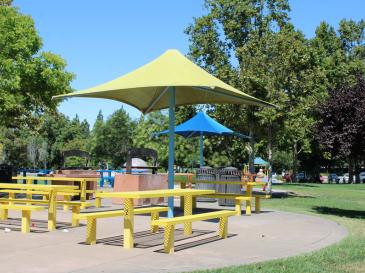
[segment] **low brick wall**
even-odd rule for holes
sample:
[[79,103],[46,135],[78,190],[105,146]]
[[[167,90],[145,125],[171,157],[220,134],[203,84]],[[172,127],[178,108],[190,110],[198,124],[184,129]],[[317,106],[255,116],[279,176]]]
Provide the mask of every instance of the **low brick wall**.
[[[168,189],[168,182],[167,175],[157,174],[142,174],[138,175],[130,174],[116,174],[114,181],[114,192],[139,191],[147,190]],[[156,205],[165,202],[164,198],[151,198],[146,199],[135,199],[134,204],[135,206],[150,205]],[[119,198],[113,198],[113,204],[123,204],[123,200]]]

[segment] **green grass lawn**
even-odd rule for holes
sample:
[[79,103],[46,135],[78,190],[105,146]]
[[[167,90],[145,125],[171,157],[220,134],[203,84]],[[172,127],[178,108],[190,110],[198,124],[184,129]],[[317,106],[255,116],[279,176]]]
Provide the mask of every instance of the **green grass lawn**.
[[207,271],[196,271],[200,272],[248,272],[252,273],[261,272],[273,273],[286,272],[300,273],[304,272],[313,273],[319,272],[338,273],[348,272],[365,273],[365,184],[354,185],[330,184],[300,184],[290,185],[274,186],[274,189],[283,189],[291,191],[299,195],[298,196],[279,199],[264,200],[262,206],[265,208],[315,215],[333,220],[347,228],[350,235],[338,243],[308,254],[294,257],[240,266],[231,267]]

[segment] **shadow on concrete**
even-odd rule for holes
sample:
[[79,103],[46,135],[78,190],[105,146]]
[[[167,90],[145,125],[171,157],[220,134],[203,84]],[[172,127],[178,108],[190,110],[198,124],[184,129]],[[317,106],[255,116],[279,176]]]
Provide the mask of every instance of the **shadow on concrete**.
[[[21,219],[17,218],[9,218],[6,220],[1,220],[0,223],[0,229],[10,228],[12,230],[16,231],[20,231],[21,223]],[[35,220],[31,219],[31,232],[49,232],[48,229],[48,221],[46,220]],[[56,228],[57,230],[68,229],[78,228],[78,227],[72,227],[71,223],[63,222],[57,222]],[[80,227],[85,226],[85,224],[80,224],[79,228]]]
[[[174,252],[178,252],[183,250],[196,247],[202,245],[210,243],[221,240],[226,240],[221,238],[217,235],[211,237],[198,240],[191,242],[184,243],[176,246],[174,246]],[[237,236],[236,234],[228,234],[226,239],[232,237]],[[160,249],[153,252],[164,253],[165,255],[164,249]]]
[[[142,231],[134,233],[134,247],[144,249],[163,245],[164,235],[163,229],[159,229],[158,233],[153,233],[150,231]],[[208,234],[215,233],[215,231],[207,230],[193,230],[193,234],[188,236],[184,235],[184,229],[175,229],[175,242],[177,242],[194,238],[207,235]],[[96,244],[102,244],[106,245],[122,247],[123,245],[123,235],[119,235],[117,236],[109,237],[96,240]],[[215,241],[220,240],[219,236],[213,236],[213,237],[196,241],[196,244],[190,243],[183,244],[180,250],[204,244]],[[80,242],[79,244],[85,245],[85,242]],[[236,236],[231,234],[228,237]],[[155,251],[159,253],[159,250]]]
[[[7,228],[13,231],[21,232],[21,219],[11,218],[6,219],[8,220],[4,220],[0,221],[0,228],[1,230],[5,230]],[[31,221],[31,225],[30,230],[31,233],[45,233],[49,232],[47,228],[47,224],[45,228],[44,228],[42,223],[37,223],[37,221]]]
[[365,211],[357,210],[350,210],[337,208],[333,208],[324,206],[316,206],[312,208],[312,209],[318,213],[322,214],[333,215],[343,217],[354,218],[361,219],[365,219]]
[[[134,247],[144,249],[163,245],[164,235],[163,229],[159,229],[158,233],[153,233],[150,231],[143,231],[134,233]],[[205,230],[194,230],[192,235],[187,236],[183,234],[183,229],[175,229],[175,242],[205,235],[215,233],[215,231]],[[96,242],[96,244],[102,244],[106,245],[122,247],[123,245],[123,235],[116,236],[99,239]],[[85,244],[85,242],[81,242],[78,244]]]

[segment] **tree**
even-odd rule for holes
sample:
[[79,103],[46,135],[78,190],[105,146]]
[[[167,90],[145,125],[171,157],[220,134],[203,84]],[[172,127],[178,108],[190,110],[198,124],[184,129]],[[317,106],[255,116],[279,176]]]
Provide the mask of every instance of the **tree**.
[[91,133],[91,137],[90,150],[93,163],[94,166],[99,166],[99,169],[107,160],[107,153],[106,155],[107,148],[107,144],[104,140],[104,131],[105,127],[104,118],[101,110],[100,110],[96,119]]
[[11,6],[13,1],[14,0],[0,0],[0,6]]
[[[194,23],[187,28],[185,32],[189,35],[190,45],[190,55],[195,62],[224,81],[256,97],[262,98],[261,93],[262,89],[257,90],[255,86],[248,88],[242,84],[241,75],[245,73],[245,64],[243,56],[240,52],[254,36],[260,41],[266,33],[285,26],[288,20],[289,3],[285,0],[273,0],[268,1],[258,0],[206,0],[205,4],[209,14],[194,19]],[[230,126],[241,132],[247,128],[250,136],[249,154],[250,172],[254,171],[253,165],[255,146],[255,135],[257,120],[254,115],[258,107],[249,107],[245,109],[241,107],[226,105],[218,105],[213,107],[219,117],[227,117],[228,126]]]
[[72,74],[65,71],[66,63],[61,57],[50,52],[41,52],[42,42],[35,28],[33,20],[28,16],[23,15],[15,8],[8,6],[12,1],[2,1],[0,7],[0,106],[0,125],[8,127],[16,127],[22,124],[32,124],[32,117],[49,110],[55,110],[58,102],[51,100],[51,96],[71,92],[70,83],[73,78]]
[[[168,129],[168,116],[161,111],[157,111],[141,117],[136,126],[133,139],[133,146],[140,148],[150,148],[156,150],[158,154],[158,162],[161,167],[167,168],[168,164],[168,138],[165,134],[157,137],[153,135],[156,133]],[[177,135],[175,138],[175,162],[177,166],[188,167],[196,166],[199,161],[199,157],[198,138],[185,138]],[[178,123],[185,122],[187,118],[194,116],[195,109],[184,107],[177,111]]]
[[310,41],[312,47],[316,49],[318,56],[326,74],[327,79],[332,89],[338,89],[347,83],[352,84],[356,82],[355,75],[360,74],[365,72],[365,37],[363,33],[365,32],[365,22],[362,20],[358,22],[351,20],[340,20],[338,31],[337,31],[327,23],[323,22],[316,28],[316,36]]
[[103,132],[103,137],[99,139],[103,143],[97,144],[102,146],[108,159],[112,164],[116,168],[120,166],[126,162],[126,157],[128,148],[132,147],[133,133],[135,127],[135,123],[131,119],[127,112],[122,108],[113,113],[110,117],[106,120]]
[[332,158],[340,158],[347,159],[349,168],[349,178],[352,183],[353,165],[357,170],[356,174],[358,180],[359,164],[365,159],[365,81],[363,77],[357,76],[356,85],[346,85],[336,90],[331,91],[328,100],[320,106],[318,111],[319,117],[319,121],[316,127],[317,131],[316,137],[324,150],[328,152]]

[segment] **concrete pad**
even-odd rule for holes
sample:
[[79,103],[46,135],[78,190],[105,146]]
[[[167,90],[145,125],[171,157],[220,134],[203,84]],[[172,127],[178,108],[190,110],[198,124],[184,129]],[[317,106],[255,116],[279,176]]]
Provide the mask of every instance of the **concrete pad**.
[[[296,255],[319,249],[339,241],[347,235],[347,231],[343,227],[332,221],[318,217],[284,212],[264,210],[262,214],[256,214],[230,217],[228,228],[230,236],[226,239],[222,240],[217,237],[218,221],[202,221],[193,223],[194,232],[192,236],[187,237],[182,234],[182,226],[176,226],[175,239],[175,254],[162,254],[163,244],[163,231],[153,235],[149,231],[149,216],[135,216],[135,248],[130,250],[122,249],[122,218],[99,219],[97,225],[97,244],[90,246],[83,243],[86,236],[86,227],[70,228],[71,213],[57,210],[58,230],[51,232],[47,232],[47,212],[36,212],[32,214],[33,233],[25,234],[20,234],[20,212],[9,212],[10,219],[6,221],[0,221],[0,256],[1,272],[51,272],[55,273],[62,272],[179,272],[203,269],[219,268],[227,266],[244,264]],[[201,211],[213,209],[228,209],[225,207],[220,207],[215,203],[198,203]],[[118,208],[107,202],[105,209]],[[14,230],[8,233],[4,231],[5,226]],[[69,232],[63,232],[66,227]]]

